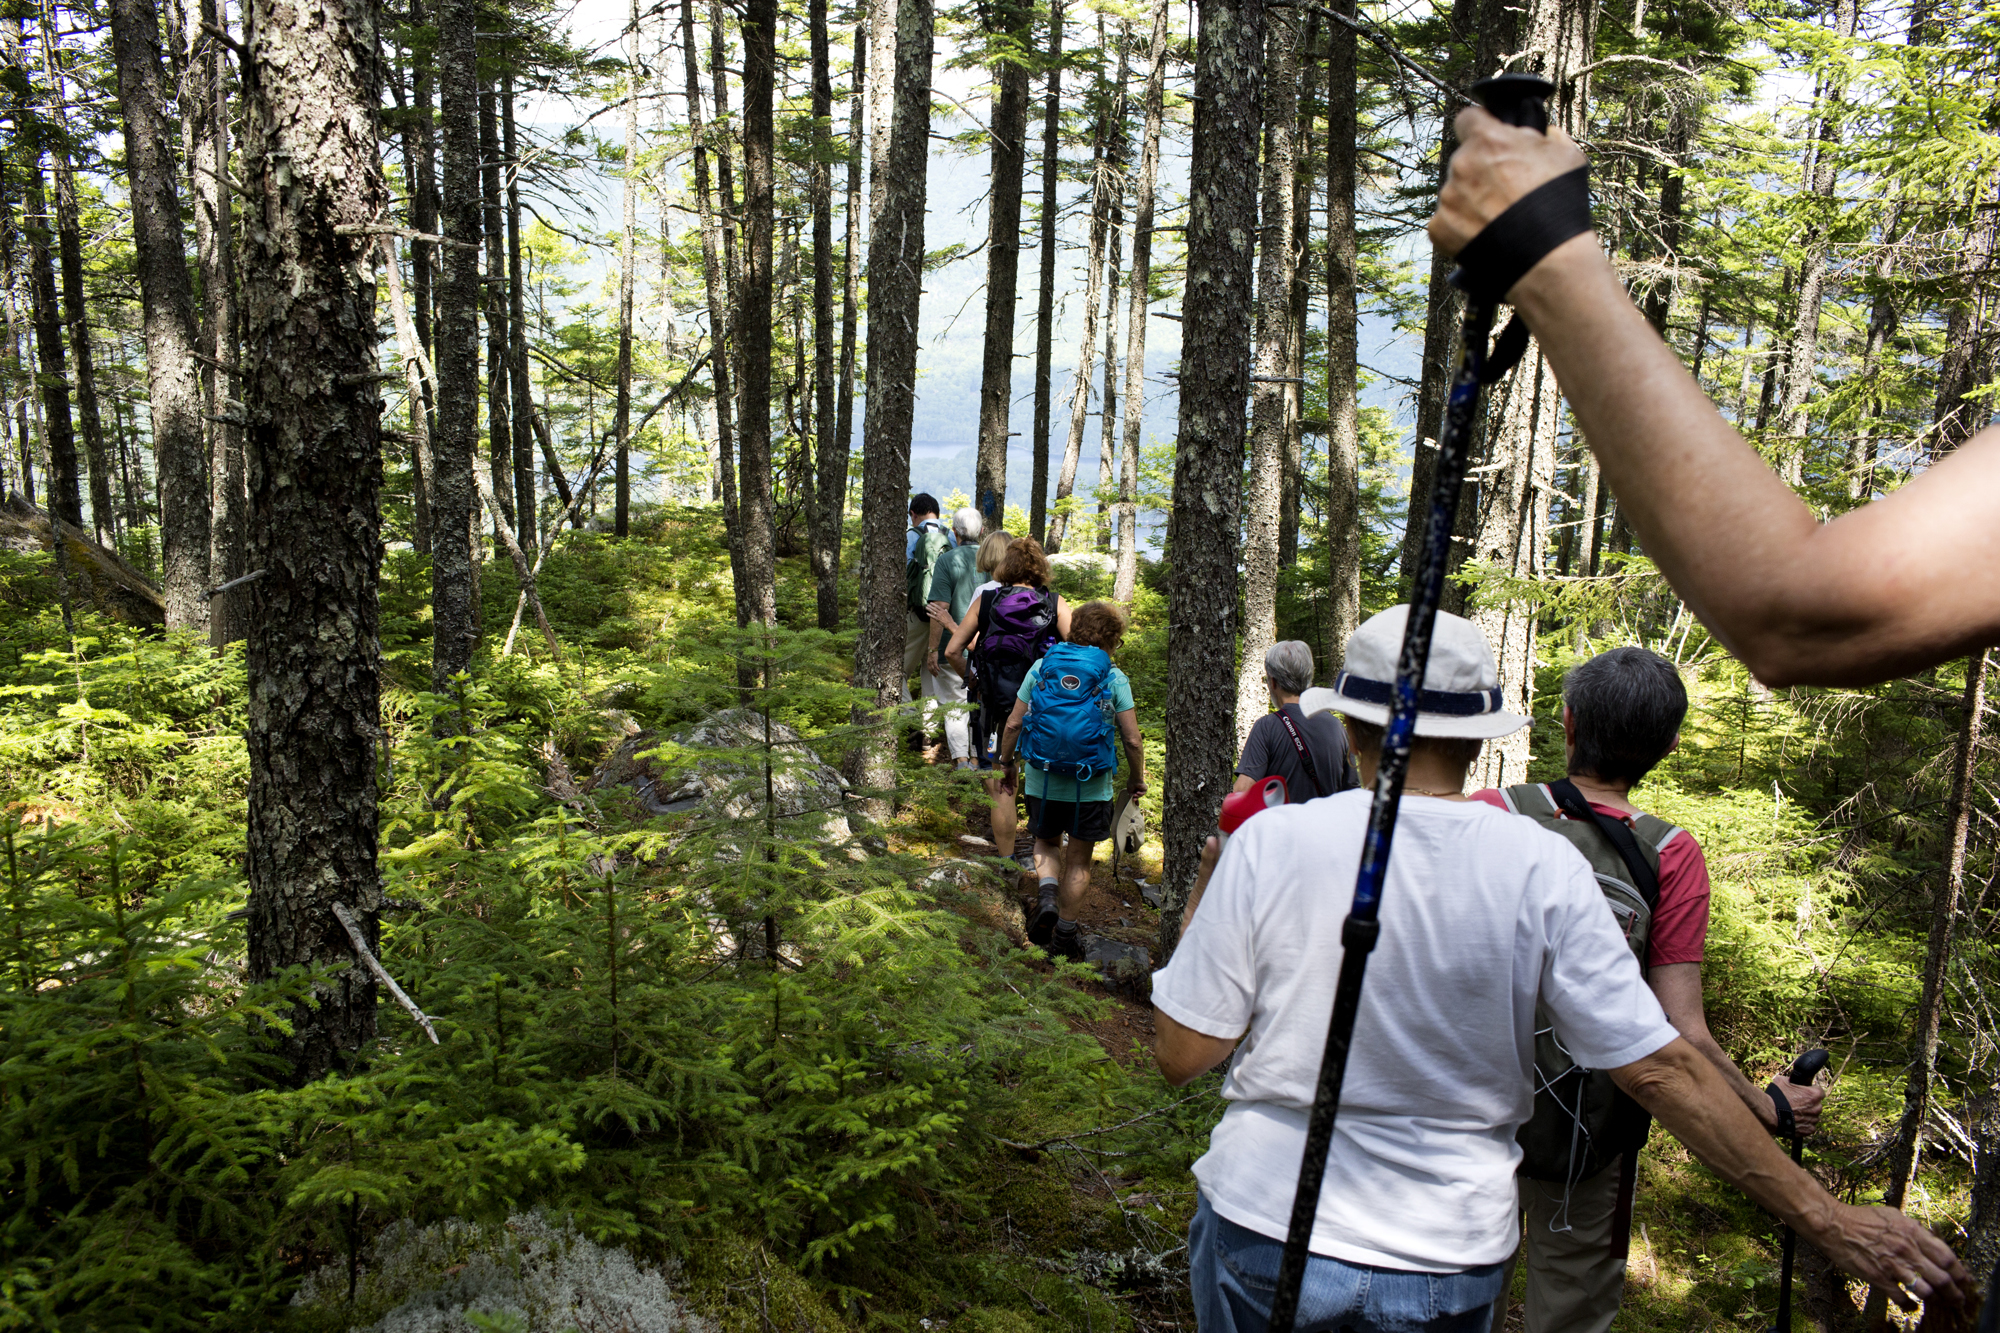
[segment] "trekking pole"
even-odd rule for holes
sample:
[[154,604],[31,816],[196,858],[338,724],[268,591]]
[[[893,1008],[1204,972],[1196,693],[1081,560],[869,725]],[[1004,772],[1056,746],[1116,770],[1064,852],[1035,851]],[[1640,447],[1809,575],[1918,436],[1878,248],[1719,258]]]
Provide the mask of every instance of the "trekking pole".
[[[1463,321],[1461,362],[1449,389],[1424,542],[1421,547],[1388,723],[1384,734],[1369,819],[1351,907],[1342,929],[1343,958],[1269,1324],[1272,1333],[1292,1333],[1368,957],[1379,934],[1378,912],[1414,735],[1418,695],[1426,671],[1470,449],[1481,387],[1489,381],[1488,344],[1495,304],[1469,299]],[[1474,85],[1469,91],[1487,111],[1505,123],[1546,132],[1545,102],[1554,85],[1533,75],[1505,74]],[[1525,329],[1514,325],[1503,339],[1516,359],[1525,343]],[[1504,361],[1506,353],[1496,348],[1495,363]]]
[[[1773,1333],[1791,1333],[1791,1298],[1796,1236],[1788,1224],[1784,1229],[1778,1314]],[[1831,1058],[1826,1049],[1814,1048],[1801,1054],[1786,1075],[1788,1082],[1799,1085],[1810,1085]],[[1773,1084],[1769,1091],[1778,1110],[1781,1133],[1790,1139],[1792,1161],[1802,1166],[1803,1137],[1798,1131],[1788,1102]]]

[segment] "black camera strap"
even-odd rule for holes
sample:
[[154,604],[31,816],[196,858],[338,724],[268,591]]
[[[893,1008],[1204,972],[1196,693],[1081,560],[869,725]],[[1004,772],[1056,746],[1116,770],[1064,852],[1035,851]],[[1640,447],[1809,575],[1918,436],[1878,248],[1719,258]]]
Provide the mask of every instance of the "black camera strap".
[[1312,754],[1299,728],[1281,705],[1276,715],[1286,730],[1298,754],[1301,767],[1311,785],[1314,798],[1326,795],[1324,785],[1320,780]]

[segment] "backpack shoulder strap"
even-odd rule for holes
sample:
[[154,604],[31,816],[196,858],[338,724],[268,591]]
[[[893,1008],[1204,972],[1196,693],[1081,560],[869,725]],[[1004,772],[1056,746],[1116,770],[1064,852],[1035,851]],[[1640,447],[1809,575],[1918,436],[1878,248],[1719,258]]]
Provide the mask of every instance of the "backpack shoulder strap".
[[1316,761],[1299,728],[1281,705],[1275,714],[1287,732],[1298,755],[1301,767],[1312,787],[1314,799],[1326,794],[1317,770]]
[[1511,813],[1532,818],[1546,819],[1555,817],[1558,810],[1555,800],[1542,784],[1520,784],[1499,789],[1499,794],[1507,810]]
[[1652,850],[1656,859],[1677,838],[1685,834],[1685,830],[1649,814],[1641,814],[1633,820],[1634,830],[1646,846]]
[[1660,889],[1657,872],[1645,855],[1632,829],[1623,820],[1598,813],[1569,780],[1565,778],[1548,785],[1548,790],[1565,814],[1576,820],[1593,824],[1613,845],[1633,877],[1633,884],[1640,892],[1650,910],[1657,908]]

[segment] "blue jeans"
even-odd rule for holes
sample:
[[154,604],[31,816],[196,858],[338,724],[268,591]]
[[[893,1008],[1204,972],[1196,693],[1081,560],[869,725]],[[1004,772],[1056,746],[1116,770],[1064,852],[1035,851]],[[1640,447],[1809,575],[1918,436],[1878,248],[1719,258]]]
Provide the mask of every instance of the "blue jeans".
[[[1502,1293],[1507,1265],[1498,1263],[1453,1273],[1433,1274],[1352,1264],[1314,1254],[1308,1259],[1295,1326],[1297,1333],[1471,1333],[1485,1333],[1493,1303]],[[1284,1242],[1247,1229],[1216,1215],[1204,1195],[1199,1201],[1189,1238],[1192,1287],[1200,1333],[1264,1333],[1272,1305]]]

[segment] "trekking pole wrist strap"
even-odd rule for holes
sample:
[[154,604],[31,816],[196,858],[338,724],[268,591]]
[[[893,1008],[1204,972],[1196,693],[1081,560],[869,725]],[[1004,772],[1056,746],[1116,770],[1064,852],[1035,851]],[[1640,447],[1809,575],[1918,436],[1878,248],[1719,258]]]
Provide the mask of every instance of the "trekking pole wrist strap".
[[1457,254],[1458,266],[1449,280],[1477,302],[1491,306],[1504,300],[1508,292],[1546,256],[1573,237],[1592,230],[1587,166],[1578,168],[1539,185],[1491,221]]
[[1765,1090],[1773,1102],[1778,1123],[1774,1132],[1778,1136],[1788,1138],[1798,1137],[1798,1131],[1793,1111],[1789,1100],[1774,1081]]

